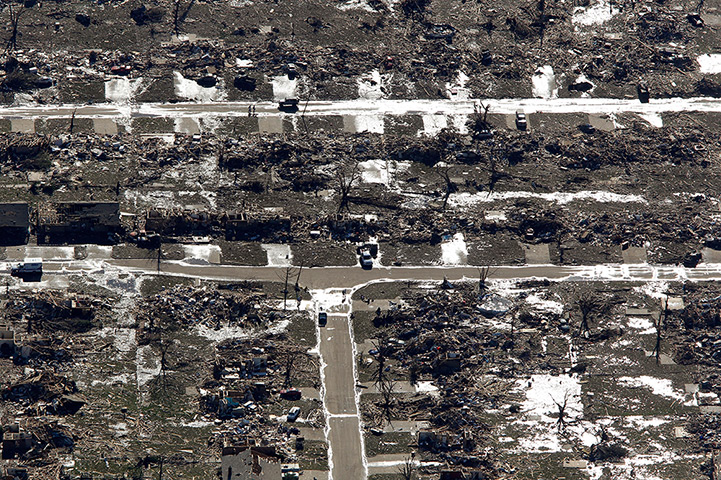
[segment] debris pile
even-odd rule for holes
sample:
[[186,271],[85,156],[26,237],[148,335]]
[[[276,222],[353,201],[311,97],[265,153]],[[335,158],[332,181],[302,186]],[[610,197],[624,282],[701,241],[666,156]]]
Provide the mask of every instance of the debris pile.
[[140,330],[144,334],[153,334],[164,328],[178,328],[182,326],[195,326],[202,325],[216,330],[226,326],[252,328],[274,319],[274,313],[265,311],[266,296],[261,289],[246,289],[221,290],[205,286],[198,288],[180,285],[167,289],[144,300],[137,310],[137,318]]

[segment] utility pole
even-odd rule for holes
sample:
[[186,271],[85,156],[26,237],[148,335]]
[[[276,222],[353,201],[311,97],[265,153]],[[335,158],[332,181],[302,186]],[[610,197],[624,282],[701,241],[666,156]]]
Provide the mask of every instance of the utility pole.
[[285,311],[287,307],[287,297],[289,292],[288,289],[288,284],[291,268],[292,267],[288,266],[285,271],[284,290],[283,289],[284,299],[283,310]]

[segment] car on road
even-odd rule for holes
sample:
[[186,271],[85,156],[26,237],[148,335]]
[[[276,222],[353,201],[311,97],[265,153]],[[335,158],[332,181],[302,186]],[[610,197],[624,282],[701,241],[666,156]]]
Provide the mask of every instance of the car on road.
[[527,121],[526,114],[522,112],[518,111],[517,111],[515,115],[515,123],[518,130],[523,130],[524,132],[527,128]]
[[371,253],[369,249],[363,249],[360,253],[360,263],[363,269],[371,269],[373,265],[373,258]]
[[289,99],[285,99],[279,102],[278,110],[286,112],[298,112],[298,106],[299,100],[294,98]]
[[20,263],[11,267],[11,276],[32,275],[42,274],[43,261],[42,258],[26,258],[23,263]]
[[295,422],[298,418],[301,412],[300,407],[294,406],[288,412],[287,417],[287,421],[290,422]]
[[326,326],[328,317],[326,312],[320,312],[318,316],[318,324],[321,328],[322,327]]

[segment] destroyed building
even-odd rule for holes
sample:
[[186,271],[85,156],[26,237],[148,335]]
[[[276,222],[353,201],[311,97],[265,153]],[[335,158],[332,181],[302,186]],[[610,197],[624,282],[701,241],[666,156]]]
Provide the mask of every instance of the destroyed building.
[[115,202],[63,202],[39,208],[37,223],[37,236],[39,244],[70,243],[86,243],[90,242],[102,244],[115,243],[116,237],[121,231],[119,204]]
[[8,325],[4,324],[0,324],[0,356],[4,357],[8,357],[12,355],[15,351],[16,347],[16,335],[14,330]]
[[240,446],[227,446],[223,448],[221,462],[221,480],[274,480],[281,479],[281,473],[282,466],[280,457],[276,453],[274,447],[266,447],[256,446],[251,442]]
[[158,209],[151,209],[146,213],[145,222],[145,230],[167,236],[194,235],[207,235],[221,231],[222,219],[221,215],[193,210],[183,209],[166,210]]
[[0,244],[5,245],[22,245],[28,243],[29,229],[30,224],[29,219],[29,211],[28,204],[24,202],[14,202],[10,203],[0,203]]
[[291,217],[271,212],[256,214],[249,214],[245,212],[235,212],[228,215],[225,226],[226,240],[247,240],[270,239],[278,240],[289,239],[291,235]]

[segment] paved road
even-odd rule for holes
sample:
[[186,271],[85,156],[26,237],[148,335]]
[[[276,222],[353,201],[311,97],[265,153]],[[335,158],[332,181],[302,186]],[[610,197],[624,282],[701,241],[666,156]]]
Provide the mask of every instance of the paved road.
[[[721,264],[701,264],[695,268],[685,268],[681,266],[637,264],[627,265],[620,264],[587,266],[529,265],[521,266],[501,266],[491,267],[490,279],[545,278],[552,280],[606,280],[611,281],[688,280],[721,280]],[[304,268],[300,283],[309,289],[340,288],[351,288],[358,285],[375,281],[408,280],[424,280],[441,281],[445,278],[453,280],[478,278],[478,268],[465,266],[451,267],[430,266],[420,267],[377,267],[367,271],[356,266],[344,267]],[[192,277],[225,280],[243,279],[265,281],[278,281],[285,273],[285,267],[254,267],[219,265],[195,265],[166,261],[161,266],[161,272],[165,274]],[[45,261],[44,268],[45,273],[76,273],[99,268],[97,263],[88,264],[82,261]],[[126,260],[112,259],[105,261],[108,267],[118,267],[131,272],[153,274],[157,271],[155,260]]]
[[363,442],[361,436],[359,411],[356,403],[353,347],[350,334],[348,313],[329,315],[327,326],[319,329],[321,359],[324,366],[325,406],[327,410],[328,440],[331,456],[331,476],[334,480],[353,479],[363,480],[366,476],[363,452]]
[[[644,114],[657,114],[671,112],[721,112],[721,99],[699,97],[682,99],[678,98],[654,99],[644,105],[635,99],[590,98],[526,99],[416,100],[367,100],[363,99],[343,101],[310,101],[306,106],[302,101],[300,111],[309,116],[348,115],[398,115],[413,114],[466,115],[474,113],[474,106],[481,102],[491,105],[489,113],[510,114],[520,110],[530,113],[577,113],[602,114],[626,112]],[[126,118],[156,117],[167,118],[218,117],[247,117],[247,106],[254,103],[259,117],[281,115],[275,102],[231,102],[203,103],[185,102],[178,103],[105,104],[85,105],[49,105],[4,107],[0,109],[0,118],[15,119],[54,118],[70,118],[74,114],[76,118]]]

